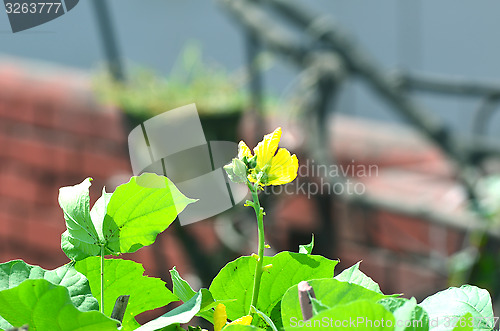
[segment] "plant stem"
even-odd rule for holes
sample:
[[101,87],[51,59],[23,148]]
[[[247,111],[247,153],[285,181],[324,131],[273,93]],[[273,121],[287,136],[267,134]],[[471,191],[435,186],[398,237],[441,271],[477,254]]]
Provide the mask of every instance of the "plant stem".
[[[257,306],[258,297],[260,288],[261,279],[263,271],[263,264],[265,241],[263,219],[263,208],[261,208],[257,192],[258,188],[258,184],[252,185],[251,183],[247,183],[248,186],[251,192],[254,204],[253,205],[257,219],[258,231],[258,259],[255,270],[255,275],[253,287],[252,298],[251,305],[255,307]],[[251,314],[251,307],[249,307],[249,314]]]
[[104,245],[101,245],[100,248],[101,248],[100,261],[100,289],[101,287],[100,296],[100,311],[103,315],[104,313]]

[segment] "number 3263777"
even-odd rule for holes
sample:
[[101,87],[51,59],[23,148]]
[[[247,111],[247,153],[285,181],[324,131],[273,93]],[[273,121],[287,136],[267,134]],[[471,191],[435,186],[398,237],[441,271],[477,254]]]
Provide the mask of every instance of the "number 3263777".
[[5,2],[6,10],[6,14],[43,14],[58,13],[61,8],[61,3],[42,2],[22,3],[13,3]]

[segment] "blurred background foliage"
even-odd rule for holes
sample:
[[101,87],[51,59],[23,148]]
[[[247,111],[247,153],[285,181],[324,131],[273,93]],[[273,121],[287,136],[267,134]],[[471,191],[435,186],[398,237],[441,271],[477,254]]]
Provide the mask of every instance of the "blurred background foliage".
[[201,114],[225,114],[237,112],[241,112],[244,107],[246,99],[245,88],[245,71],[230,72],[224,67],[214,62],[210,63],[204,63],[201,45],[197,42],[191,41],[185,45],[174,64],[170,73],[166,76],[161,76],[152,68],[136,65],[129,75],[126,83],[118,82],[104,70],[97,74],[94,80],[93,88],[96,94],[102,102],[116,106],[130,115],[153,116],[178,107],[195,102]]

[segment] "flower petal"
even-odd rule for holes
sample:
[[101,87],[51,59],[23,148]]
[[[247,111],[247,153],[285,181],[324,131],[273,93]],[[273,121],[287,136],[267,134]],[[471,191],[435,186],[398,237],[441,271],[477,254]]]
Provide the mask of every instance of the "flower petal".
[[252,321],[252,316],[250,315],[246,315],[228,324],[229,325],[250,325]]
[[268,174],[270,181],[266,184],[271,185],[280,185],[288,183],[292,181],[296,178],[298,169],[298,161],[296,155],[290,155],[289,151],[282,147],[274,157],[273,156],[271,167]]
[[227,319],[226,308],[224,304],[219,303],[216,307],[215,309],[214,316],[214,331],[220,331],[226,325]]
[[254,157],[253,156],[250,149],[246,144],[244,141],[240,141],[238,145],[238,158],[241,159],[245,156],[248,158]]
[[280,140],[282,131],[280,126],[271,133],[266,135],[265,135],[263,140],[254,148],[254,152],[257,157],[257,168],[263,169],[265,165],[270,164],[271,160],[275,154]]

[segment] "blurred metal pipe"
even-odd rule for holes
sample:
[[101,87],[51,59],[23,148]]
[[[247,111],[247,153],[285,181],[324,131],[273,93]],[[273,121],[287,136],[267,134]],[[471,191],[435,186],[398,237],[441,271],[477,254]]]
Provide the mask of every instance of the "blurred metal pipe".
[[108,7],[108,2],[103,0],[91,0],[95,13],[99,30],[99,34],[104,51],[109,72],[114,79],[119,82],[124,82],[126,79],[124,68],[122,64],[117,40],[113,27],[111,16]]
[[478,136],[482,135],[486,130],[488,124],[490,123],[491,117],[498,109],[500,100],[500,94],[496,95],[489,95],[484,98],[479,106],[474,113],[472,124],[472,134]]
[[453,94],[477,97],[500,96],[500,83],[475,80],[449,76],[433,74],[414,73],[404,72],[398,72],[395,76],[395,78],[402,89],[418,90],[436,93]]
[[263,123],[262,114],[264,110],[263,107],[263,76],[259,66],[258,57],[261,50],[261,46],[257,34],[250,30],[245,33],[246,60],[247,64],[247,69],[249,80],[250,108],[248,111],[252,114],[253,121],[255,121],[254,126],[254,139],[263,136]]
[[273,19],[270,15],[260,8],[254,2],[235,0],[218,0],[223,6],[246,30],[251,32],[259,37],[260,42],[273,51],[283,56],[294,64],[303,67],[308,56],[309,50],[307,46],[301,44],[296,38]]
[[260,51],[260,45],[258,40],[258,36],[254,33],[248,30],[246,37],[247,63],[249,74],[249,84],[251,96],[251,100],[252,108],[258,113],[262,112],[262,92],[263,88],[262,75],[259,66],[257,62],[257,57]]
[[443,147],[446,152],[455,159],[461,160],[463,158],[450,141],[447,128],[443,126],[434,114],[428,111],[395,88],[393,80],[388,78],[378,65],[368,56],[368,52],[356,45],[351,37],[332,22],[327,16],[315,14],[295,1],[287,0],[265,0],[280,14],[300,27],[313,37],[324,42],[339,54],[351,70],[365,78],[372,88],[386,99],[393,107],[399,111],[431,139]]

